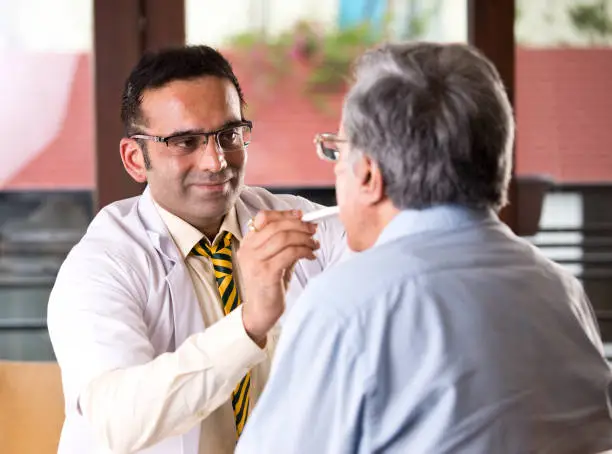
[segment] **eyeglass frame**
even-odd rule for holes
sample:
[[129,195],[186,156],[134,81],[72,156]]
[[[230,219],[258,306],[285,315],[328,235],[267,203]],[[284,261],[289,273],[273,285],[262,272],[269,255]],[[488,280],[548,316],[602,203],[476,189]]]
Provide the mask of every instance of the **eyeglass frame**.
[[335,159],[331,159],[323,152],[323,148],[322,144],[326,141],[331,141],[337,143],[348,143],[348,139],[343,139],[337,136],[337,134],[331,133],[317,133],[313,141],[316,147],[316,151],[319,158],[325,161],[332,162],[337,162],[339,157],[337,151]]
[[[218,150],[220,150],[224,153],[226,152],[221,146],[219,142],[218,135],[220,133],[235,128],[247,126],[252,132],[253,126],[252,121],[246,120],[242,120],[225,126],[216,130],[207,132],[198,132],[190,133],[182,132],[163,137],[161,136],[142,134],[133,134],[127,137],[130,139],[150,140],[159,143],[164,143],[169,149],[169,140],[179,137],[196,136],[202,136],[206,138],[206,145],[208,143],[210,136],[214,136],[215,141]],[[244,143],[243,149],[246,149],[250,143],[250,141]]]

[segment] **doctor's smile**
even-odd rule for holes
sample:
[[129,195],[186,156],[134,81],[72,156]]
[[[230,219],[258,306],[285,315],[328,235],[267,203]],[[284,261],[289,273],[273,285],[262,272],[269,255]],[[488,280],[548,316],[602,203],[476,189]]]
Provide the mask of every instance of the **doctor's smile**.
[[236,179],[232,177],[227,177],[223,177],[218,179],[212,180],[202,180],[194,182],[190,182],[186,185],[192,187],[205,192],[212,193],[222,193],[227,195],[230,191],[236,184]]

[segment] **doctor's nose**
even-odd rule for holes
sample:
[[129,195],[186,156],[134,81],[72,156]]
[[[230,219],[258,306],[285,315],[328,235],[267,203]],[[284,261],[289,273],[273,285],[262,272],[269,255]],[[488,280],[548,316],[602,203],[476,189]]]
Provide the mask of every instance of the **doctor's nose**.
[[218,146],[217,142],[212,137],[207,143],[202,145],[201,150],[197,155],[197,164],[200,169],[214,173],[218,173],[227,167],[227,162],[224,153]]

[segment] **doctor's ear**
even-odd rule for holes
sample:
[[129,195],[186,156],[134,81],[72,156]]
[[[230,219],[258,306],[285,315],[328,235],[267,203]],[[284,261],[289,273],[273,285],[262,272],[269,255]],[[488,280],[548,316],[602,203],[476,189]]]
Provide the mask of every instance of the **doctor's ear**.
[[364,153],[355,164],[354,169],[355,174],[359,180],[360,184],[360,194],[365,203],[373,205],[385,198],[384,183],[381,170],[378,164],[371,158]]
[[150,167],[150,164],[146,149],[140,146],[136,140],[127,138],[123,138],[120,142],[120,151],[121,157],[124,167],[130,176],[138,183],[143,183],[147,181],[147,171]]

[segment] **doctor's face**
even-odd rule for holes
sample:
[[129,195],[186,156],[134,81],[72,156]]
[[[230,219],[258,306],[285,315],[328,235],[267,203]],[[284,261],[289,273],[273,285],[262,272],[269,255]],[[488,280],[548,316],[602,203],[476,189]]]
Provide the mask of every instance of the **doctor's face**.
[[[240,128],[242,119],[240,99],[236,90],[229,80],[212,76],[205,76],[197,79],[173,81],[159,88],[146,90],[143,95],[141,110],[145,122],[139,133],[147,136],[180,137],[167,143],[146,139],[137,141],[146,146],[141,152],[140,163],[153,197],[162,207],[197,227],[208,224],[222,218],[232,208],[243,185],[246,160],[246,150],[242,143],[242,134],[247,135],[249,130]],[[221,131],[225,131],[218,135],[208,135],[207,139],[193,134]],[[231,144],[223,147],[231,151],[222,151],[218,144]]]

